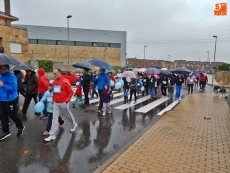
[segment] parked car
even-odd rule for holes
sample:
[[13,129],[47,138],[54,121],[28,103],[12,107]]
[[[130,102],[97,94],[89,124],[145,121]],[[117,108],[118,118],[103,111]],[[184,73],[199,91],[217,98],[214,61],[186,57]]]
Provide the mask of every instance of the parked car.
[[62,70],[62,76],[67,79],[68,79],[71,84],[76,84],[77,81],[79,77],[76,75],[75,75],[74,71],[68,70]]

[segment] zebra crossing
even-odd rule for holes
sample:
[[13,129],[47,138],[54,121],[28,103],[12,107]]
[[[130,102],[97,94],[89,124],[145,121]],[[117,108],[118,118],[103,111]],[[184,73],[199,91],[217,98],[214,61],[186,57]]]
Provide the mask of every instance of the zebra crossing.
[[[135,104],[132,102],[128,104],[123,104],[124,99],[123,97],[123,93],[121,92],[113,91],[113,99],[110,103],[110,105],[114,105],[116,106],[112,108],[115,110],[124,110],[134,106],[142,103],[150,99],[150,97],[149,96],[145,96],[138,99],[137,100]],[[135,110],[135,112],[142,113],[146,113],[155,108],[163,103],[168,101],[170,99],[168,98],[160,98],[158,99],[153,101],[149,103],[145,103],[146,105],[141,107],[141,108]],[[177,100],[169,105],[160,112],[158,114],[159,116],[163,114],[165,112],[172,109],[174,107],[178,104]],[[89,101],[91,105],[92,104],[97,103],[95,106],[99,106],[99,98],[96,98]],[[74,95],[71,100],[72,101],[76,100],[75,99]],[[73,88],[74,93],[76,90],[76,88]],[[137,94],[137,96],[140,95],[142,94]],[[118,105],[115,105],[116,104]]]

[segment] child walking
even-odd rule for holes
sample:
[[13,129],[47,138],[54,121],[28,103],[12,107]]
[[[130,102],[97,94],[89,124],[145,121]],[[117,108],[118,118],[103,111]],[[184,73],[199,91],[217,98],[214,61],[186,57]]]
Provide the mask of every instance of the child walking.
[[74,95],[75,97],[76,95],[76,97],[72,105],[72,108],[76,109],[75,108],[77,107],[75,106],[78,101],[82,104],[80,105],[83,105],[84,101],[82,97],[82,88],[81,83],[77,82],[77,89]]
[[110,112],[111,114],[111,108],[109,104],[112,97],[112,91],[109,87],[109,85],[105,84],[104,87],[104,89],[101,94],[101,98],[100,98],[103,103],[103,114],[101,115],[105,115],[107,110],[109,114]]
[[[49,135],[49,132],[51,128],[52,124],[53,115],[52,104],[53,93],[52,89],[52,85],[53,84],[49,83],[48,89],[44,94],[41,100],[41,101],[46,103],[47,112],[48,116],[48,121],[47,123],[45,132],[42,134],[46,136]],[[59,128],[62,128],[64,124],[64,121],[59,115],[58,119],[59,125],[60,123]]]
[[130,87],[130,97],[129,102],[131,102],[133,93],[134,95],[135,100],[133,104],[136,104],[137,97],[136,96],[137,84],[137,80],[133,78],[131,78]]

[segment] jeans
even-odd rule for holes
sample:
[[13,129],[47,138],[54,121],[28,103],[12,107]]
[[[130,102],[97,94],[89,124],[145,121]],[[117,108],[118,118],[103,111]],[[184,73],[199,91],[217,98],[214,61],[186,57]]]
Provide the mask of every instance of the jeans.
[[[43,115],[44,117],[48,117],[47,112],[47,106],[46,102],[44,102],[45,108],[44,106]],[[43,98],[44,94],[38,94],[38,97],[39,101]]]
[[132,98],[133,93],[134,95],[135,101],[135,103],[137,99],[136,94],[136,90],[130,90],[130,97],[129,101],[131,102]]
[[103,104],[103,102],[101,100],[101,95],[103,90],[98,90],[99,95],[100,99],[98,110],[102,110]]
[[32,98],[33,98],[36,105],[38,101],[37,100],[37,94],[26,94],[23,107],[22,109],[22,113],[25,114],[26,114],[30,103]]
[[111,107],[110,107],[109,103],[107,103],[103,102],[103,112],[105,113],[107,111],[111,111]]
[[193,88],[194,84],[188,84],[188,92],[189,94],[191,89],[191,95],[193,92]]
[[124,97],[128,97],[129,89],[123,89],[124,95]]
[[155,88],[150,88],[150,98],[153,98],[155,94]]
[[0,101],[0,109],[1,111],[0,116],[2,127],[2,132],[9,132],[9,118],[13,120],[16,125],[17,128],[19,129],[23,129],[23,125],[21,120],[18,115],[17,108],[17,100],[18,100],[17,98],[11,101],[8,101],[4,102]]
[[77,124],[72,113],[69,108],[69,103],[64,103],[66,102],[60,103],[58,103],[54,102],[53,105],[53,116],[51,130],[50,128],[49,135],[51,136],[55,136],[55,134],[58,129],[58,120],[60,115],[60,111],[62,110],[64,111],[66,116],[67,116],[67,118],[70,122],[73,128],[76,124]]
[[[47,113],[49,117],[48,120],[46,127],[46,131],[48,131],[49,132],[52,126],[53,114],[54,113]],[[61,126],[64,122],[64,121],[59,115],[58,120],[58,121]]]
[[182,87],[182,85],[176,85],[176,91],[175,98],[178,99],[180,98],[181,91]]
[[94,96],[95,93],[98,98],[98,94],[95,87],[93,87],[92,90],[92,97],[91,98],[95,97]]
[[83,98],[82,97],[79,97],[75,98],[73,105],[74,104],[75,105],[78,101],[82,104],[84,104]]

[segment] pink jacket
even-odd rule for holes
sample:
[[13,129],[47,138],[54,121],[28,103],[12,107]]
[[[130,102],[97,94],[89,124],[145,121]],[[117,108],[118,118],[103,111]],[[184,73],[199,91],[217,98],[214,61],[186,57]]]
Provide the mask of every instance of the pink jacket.
[[196,78],[194,76],[190,77],[191,76],[187,77],[186,83],[189,84],[195,84],[196,80]]

